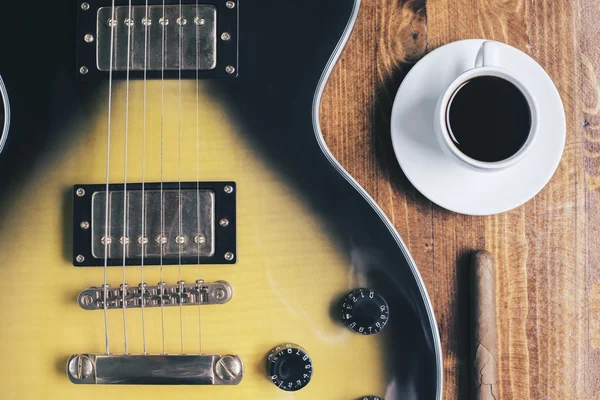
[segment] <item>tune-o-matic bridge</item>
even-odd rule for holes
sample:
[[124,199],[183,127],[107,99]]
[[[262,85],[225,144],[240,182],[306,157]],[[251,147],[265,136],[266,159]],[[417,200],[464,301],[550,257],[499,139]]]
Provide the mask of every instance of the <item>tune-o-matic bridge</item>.
[[112,69],[114,78],[124,77],[129,71],[129,77],[144,77],[152,78],[181,76],[192,78],[236,77],[238,73],[238,19],[239,1],[205,0],[199,4],[194,0],[168,0],[164,1],[150,0],[148,6],[141,2],[130,2],[126,0],[88,0],[78,7],[78,75],[86,78],[105,75]]
[[[176,306],[222,304],[226,303],[232,298],[233,290],[229,282],[221,281],[210,283],[199,280],[192,284],[181,282],[175,285],[168,285],[160,282],[157,286],[149,286],[145,284],[139,284],[136,288],[125,285],[115,288],[108,287],[106,293],[107,309],[123,309],[123,297],[125,301],[125,308],[141,308],[142,304],[146,307]],[[78,303],[84,310],[100,310],[104,309],[105,288],[101,287],[93,287],[83,290],[78,296]]]

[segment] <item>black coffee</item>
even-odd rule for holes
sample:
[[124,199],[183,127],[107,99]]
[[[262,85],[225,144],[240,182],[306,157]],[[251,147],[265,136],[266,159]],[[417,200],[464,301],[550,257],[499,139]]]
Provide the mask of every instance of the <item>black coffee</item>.
[[454,143],[461,152],[473,159],[485,162],[495,162],[505,160],[517,153],[526,142],[529,136],[532,123],[531,112],[528,102],[521,90],[507,80],[491,76],[480,76],[467,81],[464,85],[457,89],[448,107],[448,130]]

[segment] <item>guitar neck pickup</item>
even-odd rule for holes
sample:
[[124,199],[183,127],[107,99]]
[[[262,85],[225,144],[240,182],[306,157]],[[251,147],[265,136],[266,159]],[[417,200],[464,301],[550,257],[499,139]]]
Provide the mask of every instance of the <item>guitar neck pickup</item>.
[[136,287],[130,287],[126,284],[115,288],[93,287],[83,290],[78,296],[78,304],[85,310],[103,310],[106,296],[106,309],[141,308],[142,304],[146,308],[176,306],[196,306],[201,305],[224,304],[230,301],[233,294],[233,290],[230,284],[224,281],[218,281],[214,283],[209,283],[199,280],[192,284],[187,284],[181,281],[174,285],[168,285],[162,282],[155,286],[149,286],[145,284],[140,284]]
[[238,69],[238,20],[239,0],[232,2],[205,0],[200,4],[187,0],[180,3],[150,1],[148,6],[137,4],[130,6],[127,1],[116,0],[114,9],[110,0],[87,0],[86,7],[78,9],[78,74],[85,77],[96,76],[107,76],[112,69],[114,78],[130,77],[169,78],[179,77],[180,73],[188,78],[236,77]]

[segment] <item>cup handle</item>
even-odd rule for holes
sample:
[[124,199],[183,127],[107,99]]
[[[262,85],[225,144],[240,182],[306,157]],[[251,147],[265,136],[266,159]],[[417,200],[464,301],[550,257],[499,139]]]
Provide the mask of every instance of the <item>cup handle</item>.
[[481,46],[477,54],[475,62],[475,68],[485,67],[490,66],[497,66],[497,50],[498,46],[496,42],[492,41],[485,41]]

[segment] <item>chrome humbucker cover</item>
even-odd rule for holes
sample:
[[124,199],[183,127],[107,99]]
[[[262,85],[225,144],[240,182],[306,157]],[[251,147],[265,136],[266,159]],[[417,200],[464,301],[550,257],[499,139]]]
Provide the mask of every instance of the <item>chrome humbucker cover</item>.
[[169,182],[165,183],[145,183],[142,191],[142,184],[127,184],[125,195],[124,184],[110,184],[107,207],[106,185],[75,185],[73,191],[73,265],[78,266],[105,266],[105,260],[108,266],[131,265],[140,265],[144,256],[144,265],[217,264],[232,264],[236,262],[236,187],[234,182]]
[[145,77],[149,79],[170,78],[202,79],[211,78],[236,78],[239,70],[238,38],[239,0],[228,2],[216,0],[203,0],[197,4],[195,0],[181,0],[149,1],[146,10],[146,0],[131,0],[131,9],[129,0],[115,0],[114,11],[111,0],[89,0],[82,4],[78,2],[78,24],[76,73],[80,78],[108,77],[112,60],[112,77],[116,79]]

